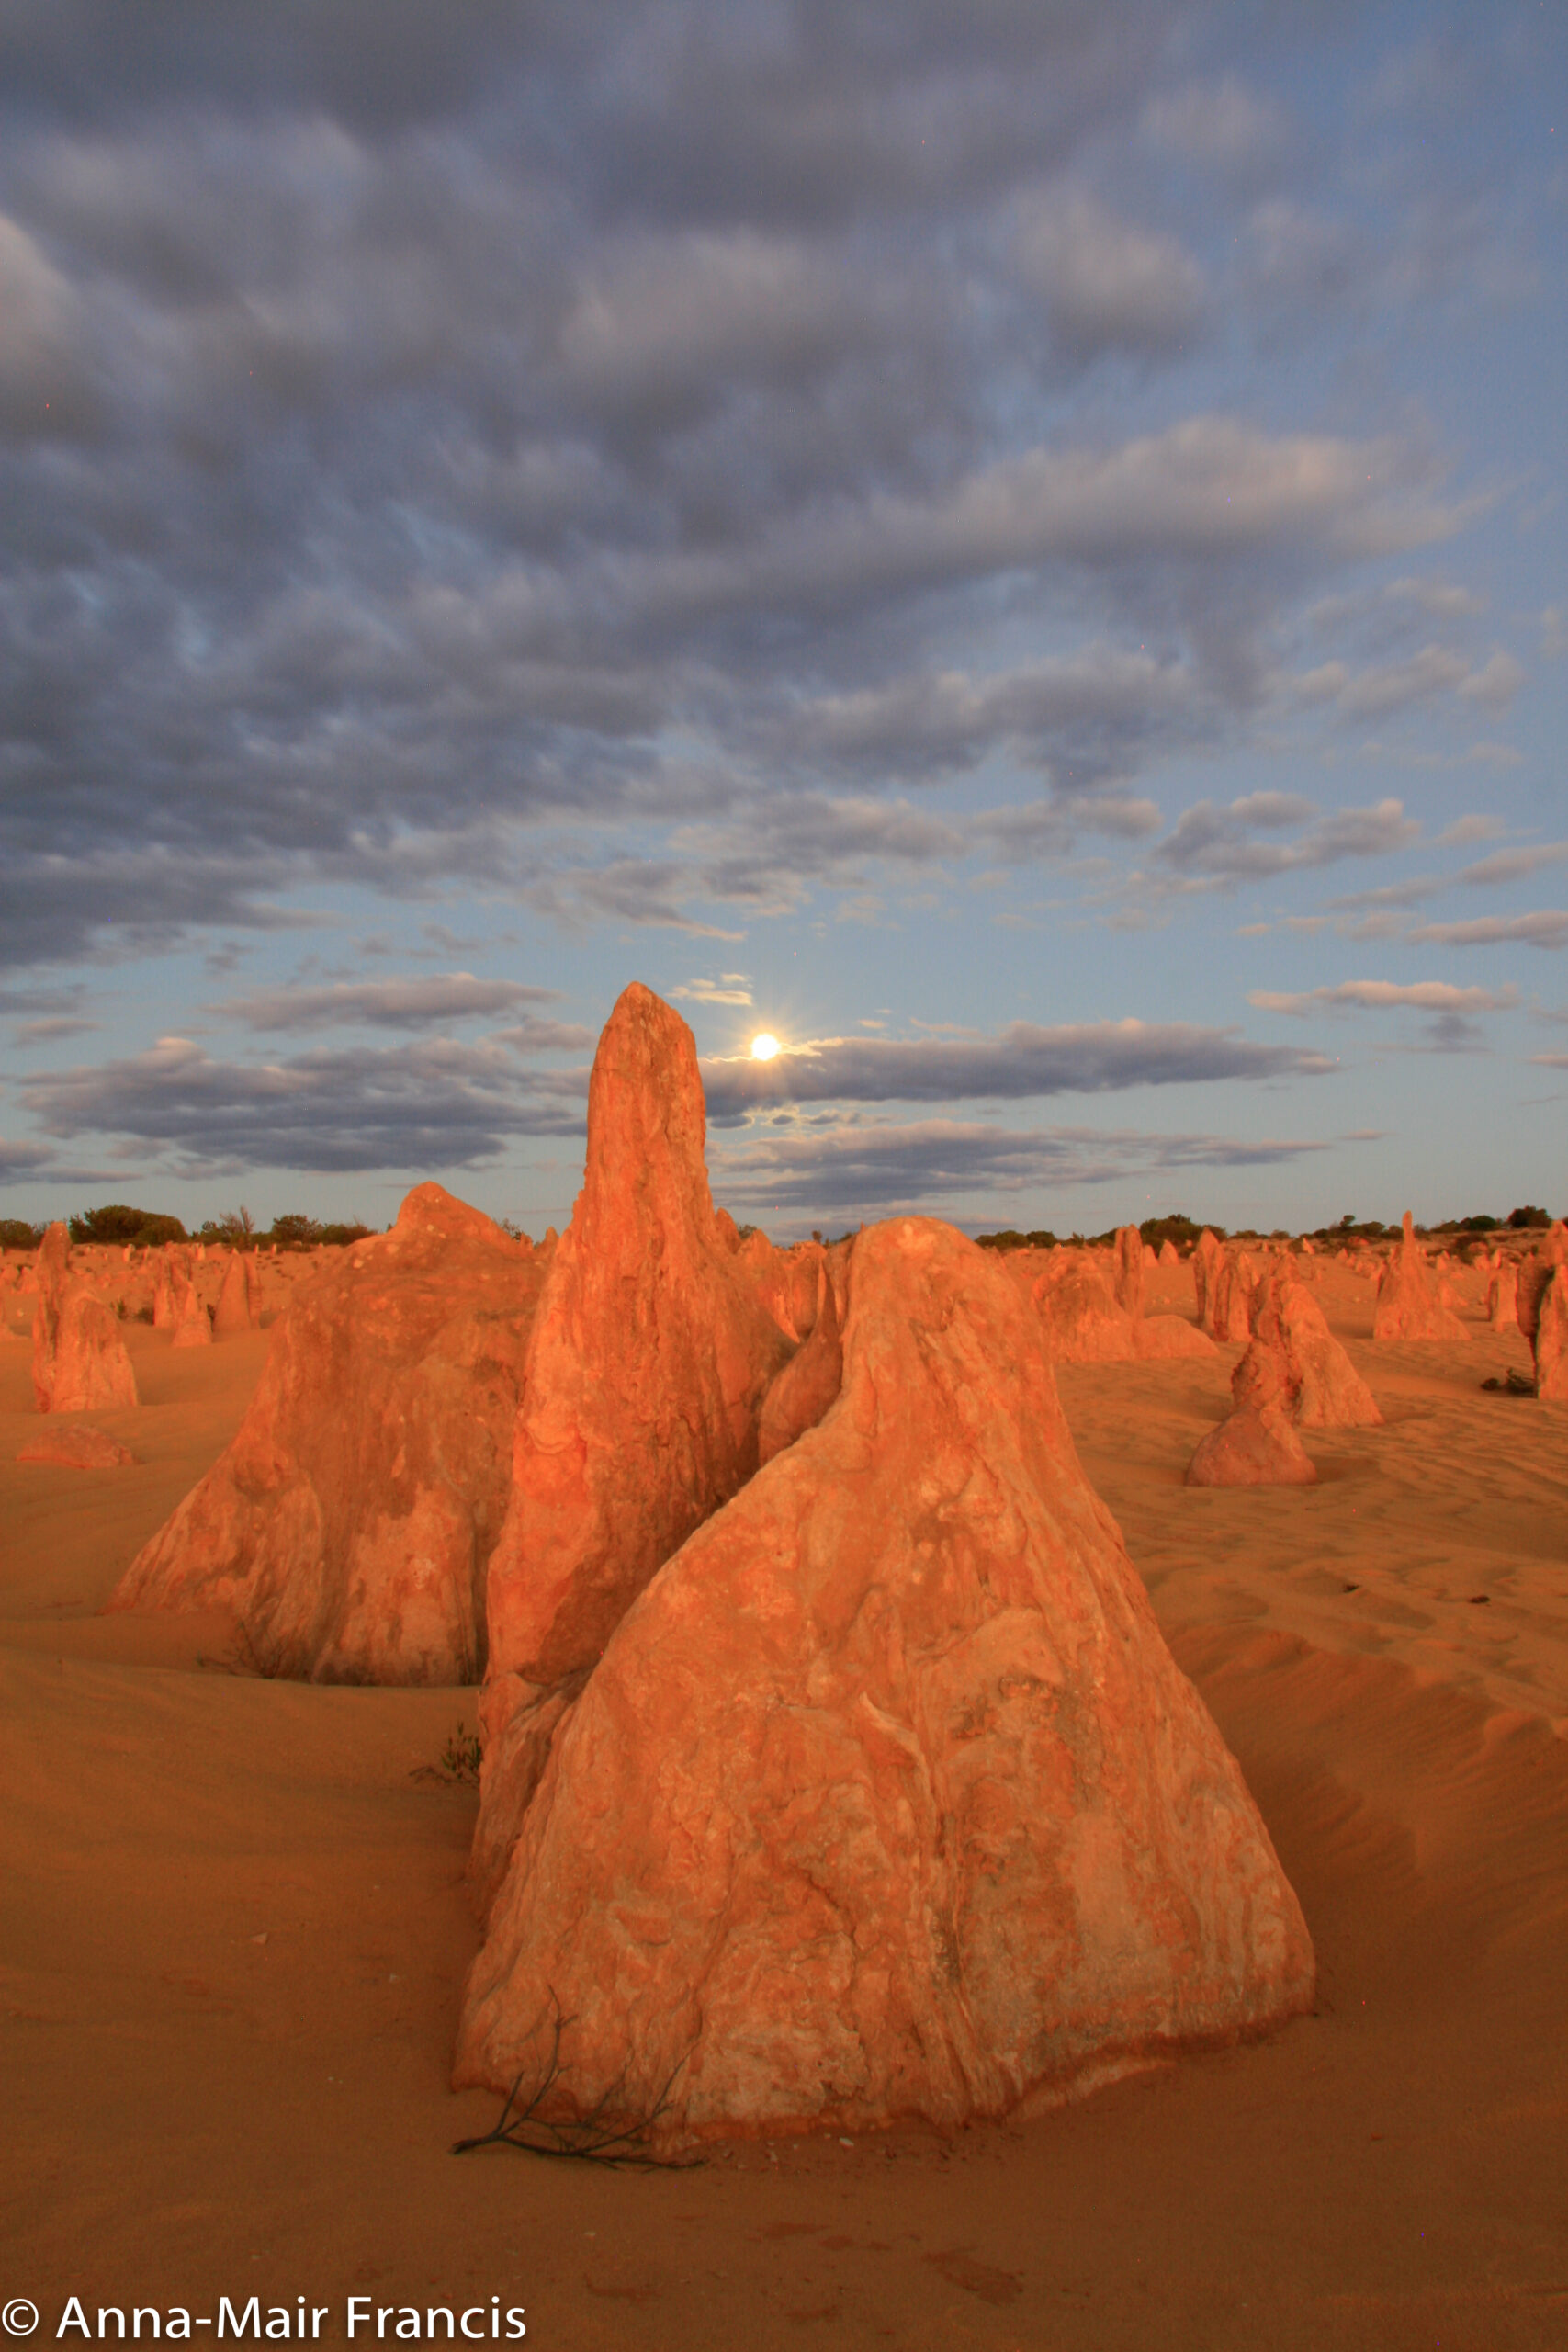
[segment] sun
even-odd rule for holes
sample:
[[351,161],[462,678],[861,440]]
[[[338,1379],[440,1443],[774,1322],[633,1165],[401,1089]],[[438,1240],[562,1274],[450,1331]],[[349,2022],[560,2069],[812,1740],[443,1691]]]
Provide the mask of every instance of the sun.
[[753,1037],[750,1049],[752,1057],[761,1061],[769,1061],[775,1057],[781,1050],[780,1044],[776,1037],[767,1033],[761,1033]]

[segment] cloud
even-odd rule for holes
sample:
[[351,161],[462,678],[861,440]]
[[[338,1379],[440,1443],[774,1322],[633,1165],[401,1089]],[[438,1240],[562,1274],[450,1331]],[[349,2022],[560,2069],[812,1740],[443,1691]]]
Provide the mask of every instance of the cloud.
[[1335,1066],[1322,1055],[1253,1045],[1228,1030],[1127,1021],[1047,1028],[1020,1021],[994,1038],[893,1040],[870,1037],[791,1043],[770,1063],[716,1057],[702,1064],[711,1117],[721,1120],[769,1106],[816,1102],[955,1101],[968,1098],[1020,1099],[1069,1092],[1099,1092],[1139,1086],[1323,1075]]
[[1515,1009],[1519,1001],[1517,989],[1510,987],[1498,990],[1460,987],[1435,981],[1408,984],[1361,979],[1293,993],[1249,992],[1248,1001],[1258,1009],[1303,1017],[1320,1006],[1380,1010],[1407,1008],[1440,1014],[1463,1014]]
[[67,1015],[55,1015],[34,1020],[19,1024],[14,1032],[15,1042],[19,1046],[30,1046],[96,1030],[100,1024],[87,1019]]
[[1353,673],[1343,661],[1328,662],[1289,681],[1293,698],[1308,707],[1332,704],[1346,721],[1361,722],[1382,719],[1399,710],[1453,694],[1499,711],[1510,702],[1524,681],[1525,670],[1512,656],[1497,649],[1478,668],[1456,650],[1430,642],[1409,656]]
[[1061,187],[1036,192],[1021,203],[1012,250],[1021,281],[1045,304],[1053,341],[1080,364],[1113,350],[1151,360],[1184,350],[1197,339],[1209,318],[1209,291],[1201,266],[1173,234],[1121,220],[1085,188]]
[[1550,950],[1568,945],[1568,910],[1540,910],[1512,917],[1497,917],[1422,925],[1404,934],[1410,944],[1464,946],[1524,944]]
[[503,1012],[522,1004],[554,1001],[560,991],[502,980],[481,980],[466,972],[440,976],[265,989],[218,1001],[210,1009],[257,1031],[293,1032],[363,1024],[405,1028],[438,1027],[451,1022]]
[[1155,147],[1195,167],[1246,176],[1277,168],[1291,141],[1290,126],[1275,101],[1250,88],[1232,72],[1212,82],[1191,80],[1150,96],[1141,112],[1140,133]]
[[251,1168],[349,1173],[383,1169],[416,1171],[483,1165],[519,1136],[583,1133],[587,1072],[521,1073],[512,1057],[496,1045],[464,1046],[438,1038],[389,1048],[318,1049],[287,1062],[241,1063],[214,1059],[191,1040],[170,1036],[144,1054],[92,1067],[29,1076],[18,1082],[17,1096],[45,1134],[61,1139],[95,1132],[133,1138],[159,1151],[170,1174],[230,1173]]
[[540,1020],[528,1015],[522,1022],[491,1032],[490,1042],[502,1044],[524,1057],[540,1053],[580,1052],[591,1049],[596,1042],[596,1033],[583,1024]]
[[1322,867],[1348,858],[1388,854],[1418,838],[1419,823],[1405,817],[1402,801],[1387,797],[1371,808],[1344,809],[1314,819],[1293,842],[1261,842],[1251,837],[1255,830],[1282,830],[1303,821],[1311,806],[1288,796],[1253,795],[1222,808],[1204,800],[1189,808],[1153,854],[1157,863],[1183,876],[1204,876],[1224,884],[1269,877],[1292,871]]
[[1568,861],[1568,842],[1530,845],[1496,852],[1461,870],[1457,879],[1466,884],[1482,886],[1505,884],[1531,876],[1538,872]]
[[1504,830],[1502,820],[1494,814],[1467,814],[1452,821],[1437,838],[1438,846],[1461,846],[1495,837]]
[[54,1156],[51,1148],[35,1140],[23,1138],[10,1139],[0,1137],[0,1174],[13,1181],[24,1180],[35,1174],[47,1173],[52,1177],[56,1171],[51,1164]]
[[932,1203],[992,1195],[1010,1222],[1018,1194],[1180,1169],[1278,1165],[1328,1148],[1314,1142],[1266,1139],[1252,1141],[1200,1134],[1105,1133],[1079,1127],[1024,1132],[943,1117],[904,1124],[873,1118],[800,1129],[749,1130],[743,1142],[716,1137],[712,1152],[714,1196],[747,1222],[781,1218],[800,1228],[816,1220],[866,1221]]
[[721,974],[716,978],[699,978],[671,988],[671,998],[706,1004],[742,1007],[750,1007],[753,1002],[750,976],[742,974]]

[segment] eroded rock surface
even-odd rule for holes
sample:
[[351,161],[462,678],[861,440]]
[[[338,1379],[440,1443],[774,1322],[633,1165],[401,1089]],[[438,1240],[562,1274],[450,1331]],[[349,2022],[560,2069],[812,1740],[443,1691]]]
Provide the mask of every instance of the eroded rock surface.
[[1412,1212],[1404,1212],[1401,1244],[1381,1272],[1373,1315],[1372,1336],[1375,1340],[1467,1340],[1467,1328],[1438,1298],[1423,1249],[1414,1235]]
[[137,1405],[139,1398],[134,1372],[117,1317],[83,1281],[73,1278],[68,1227],[62,1222],[50,1226],[39,1255],[37,1296],[33,1320],[32,1383],[36,1408],[41,1413],[83,1411]]
[[558,1709],[596,1662],[626,1611],[666,1558],[756,1471],[762,1399],[792,1351],[783,1329],[759,1300],[745,1250],[731,1251],[715,1219],[704,1158],[705,1109],[694,1038],[683,1020],[649,989],[634,983],[619,999],[598,1045],[590,1087],[586,1176],[569,1229],[557,1245],[528,1351],[525,1393],[514,1432],[511,1504],[489,1577],[489,1672],[481,1707],[486,1755],[474,1871],[480,1889],[493,1883],[510,1850]]
[[253,1254],[231,1250],[212,1317],[212,1336],[220,1339],[260,1328],[260,1272]]
[[1250,1252],[1232,1248],[1217,1248],[1206,1268],[1201,1319],[1204,1333],[1217,1342],[1244,1345],[1250,1340],[1253,1294],[1258,1285],[1259,1270]]
[[1538,1398],[1551,1402],[1568,1403],[1568,1267],[1560,1261],[1540,1295],[1532,1343],[1536,1369]]
[[1143,1316],[1145,1265],[1145,1252],[1140,1233],[1136,1226],[1129,1226],[1116,1231],[1113,1284],[1117,1304],[1135,1321]]
[[1281,1365],[1284,1410],[1294,1426],[1308,1428],[1382,1426],[1383,1418],[1372,1396],[1341,1343],[1336,1340],[1317,1302],[1285,1264],[1269,1276],[1258,1306],[1257,1336],[1251,1344],[1277,1349]]
[[1280,1323],[1272,1313],[1266,1313],[1232,1375],[1233,1412],[1200,1442],[1186,1472],[1186,1484],[1198,1487],[1314,1484],[1317,1474],[1292,1426],[1291,1416],[1291,1365]]
[[1203,1334],[1179,1316],[1168,1314],[1135,1319],[1118,1303],[1109,1262],[1102,1253],[1066,1247],[1049,1250],[1021,1250],[1007,1253],[1001,1262],[1010,1276],[1030,1300],[1042,1320],[1051,1354],[1059,1362],[1084,1363],[1213,1355],[1213,1347]]
[[253,1404],[229,1449],[132,1563],[109,1605],[120,1609],[232,1608],[259,1662],[270,1669],[323,1680],[426,1683],[472,1681],[484,1663],[484,1573],[504,1515],[524,1355],[545,1272],[540,1256],[436,1185],[411,1193],[390,1234],[367,1241],[303,1283],[278,1323]]
[[102,1430],[82,1423],[63,1423],[51,1427],[27,1441],[16,1454],[17,1463],[95,1469],[117,1468],[132,1465],[136,1458],[130,1448]]
[[558,2051],[550,2112],[661,2118],[668,2132],[871,2127],[915,2116],[951,2125],[1063,2093],[1160,2050],[1248,2033],[1311,2005],[1314,1972],[1307,1930],[1241,1776],[1197,1695],[1172,1662],[1113,1522],[1083,1477],[1057,1399],[1043,1333],[1007,1274],[950,1227],[907,1219],[862,1232],[852,1261],[842,1389],[822,1421],[777,1455],[665,1564],[625,1617],[558,1731],[467,1991],[456,2079],[505,2088]]

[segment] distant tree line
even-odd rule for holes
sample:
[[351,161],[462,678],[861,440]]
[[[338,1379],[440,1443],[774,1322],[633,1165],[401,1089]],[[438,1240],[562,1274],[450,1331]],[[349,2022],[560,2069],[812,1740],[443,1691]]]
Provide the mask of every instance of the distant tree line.
[[[1451,1219],[1429,1227],[1416,1227],[1418,1234],[1476,1236],[1496,1231],[1546,1228],[1552,1221],[1548,1212],[1532,1204],[1514,1208],[1505,1219],[1481,1214]],[[1182,1213],[1143,1220],[1138,1228],[1142,1240],[1157,1250],[1167,1239],[1186,1251],[1194,1246],[1204,1227]],[[1397,1237],[1402,1227],[1373,1219],[1359,1220],[1351,1212],[1333,1225],[1309,1231],[1305,1238],[1324,1243],[1344,1243],[1351,1239],[1383,1240]],[[1004,1252],[1026,1248],[1049,1249],[1065,1245],[1054,1231],[1005,1229],[975,1237],[979,1247]],[[1281,1227],[1265,1236],[1251,1228],[1230,1229],[1216,1222],[1208,1227],[1220,1241],[1286,1241],[1295,1238]],[[1072,1246],[1107,1246],[1114,1242],[1117,1227],[1089,1237],[1076,1232],[1066,1238]]]
[[[177,1216],[120,1204],[86,1210],[68,1219],[73,1243],[145,1248],[194,1241],[244,1250],[276,1245],[279,1250],[302,1250],[322,1245],[341,1245],[367,1238],[373,1229],[361,1222],[321,1222],[299,1213],[276,1216],[268,1231],[258,1232],[250,1212],[243,1205],[203,1223],[193,1234]],[[48,1227],[15,1219],[0,1219],[0,1248],[18,1250],[37,1248]]]
[[[347,1244],[369,1237],[374,1229],[359,1221],[321,1222],[297,1212],[276,1216],[266,1232],[259,1232],[244,1204],[205,1222],[192,1234],[177,1216],[124,1204],[107,1204],[70,1217],[71,1238],[77,1243],[146,1248],[195,1240],[244,1250],[263,1247],[291,1250]],[[1418,1233],[1461,1237],[1545,1228],[1552,1222],[1549,1213],[1537,1205],[1515,1207],[1505,1219],[1482,1213],[1416,1228]],[[1138,1227],[1142,1239],[1157,1250],[1167,1239],[1190,1251],[1204,1227],[1183,1213],[1145,1219]],[[1312,1230],[1306,1238],[1327,1244],[1360,1239],[1379,1241],[1397,1236],[1400,1227],[1347,1214],[1335,1224]],[[975,1237],[979,1247],[999,1251],[1065,1246],[1055,1231],[1004,1229]],[[17,1219],[0,1219],[0,1249],[30,1250],[40,1244],[47,1226]],[[1230,1229],[1216,1223],[1210,1227],[1219,1240],[1288,1240],[1293,1237],[1280,1228],[1265,1237],[1251,1228]],[[1089,1237],[1075,1232],[1065,1239],[1073,1246],[1106,1246],[1114,1240],[1116,1227]],[[510,1219],[501,1219],[502,1228],[515,1238],[522,1229]],[[743,1225],[739,1230],[743,1240],[758,1228]]]

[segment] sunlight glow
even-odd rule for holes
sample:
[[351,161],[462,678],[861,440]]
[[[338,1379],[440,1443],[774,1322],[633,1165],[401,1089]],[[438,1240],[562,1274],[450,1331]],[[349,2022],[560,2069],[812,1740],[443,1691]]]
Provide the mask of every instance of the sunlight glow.
[[752,1057],[761,1061],[768,1061],[776,1057],[780,1050],[779,1040],[770,1034],[762,1033],[755,1035],[750,1046]]

